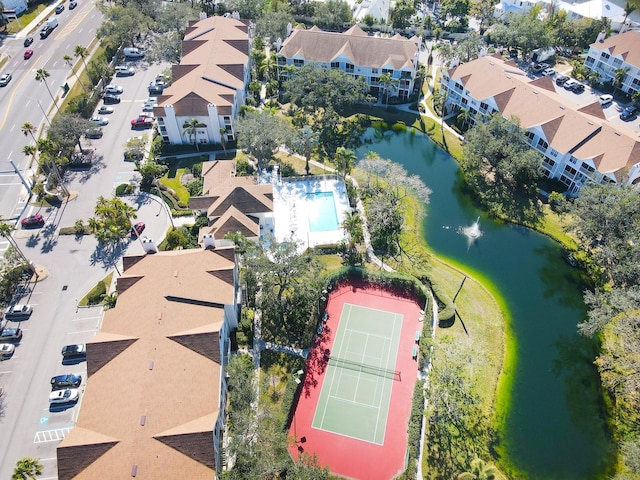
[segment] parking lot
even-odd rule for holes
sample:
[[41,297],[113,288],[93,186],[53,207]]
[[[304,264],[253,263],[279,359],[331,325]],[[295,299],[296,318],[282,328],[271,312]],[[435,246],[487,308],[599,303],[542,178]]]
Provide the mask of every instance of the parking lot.
[[[27,257],[47,270],[47,278],[32,279],[15,301],[31,305],[34,311],[27,319],[2,320],[2,327],[19,327],[23,333],[21,341],[16,343],[14,354],[0,363],[0,386],[6,393],[6,409],[2,424],[3,434],[0,438],[0,478],[10,478],[16,459],[28,456],[39,458],[44,467],[41,479],[47,480],[57,478],[56,447],[75,424],[81,405],[86,379],[86,363],[83,358],[62,362],[61,348],[66,344],[84,343],[91,339],[99,329],[102,319],[102,307],[78,308],[78,302],[115,267],[101,252],[93,236],[59,236],[59,227],[73,225],[76,219],[86,220],[92,216],[98,195],[110,197],[118,184],[135,182],[138,177],[134,163],[123,160],[127,139],[143,135],[150,135],[149,130],[131,129],[131,120],[138,116],[149,94],[147,87],[167,65],[148,65],[144,61],[126,62],[137,70],[133,76],[114,77],[112,83],[123,87],[120,103],[113,105],[113,113],[105,115],[109,120],[100,139],[82,140],[83,148],[94,149],[95,160],[90,168],[68,171],[65,177],[65,185],[78,196],[59,207],[29,206],[26,215],[41,214],[46,222],[43,227],[15,230],[14,237]],[[80,374],[83,378],[78,402],[49,405],[50,377],[62,374]],[[135,198],[131,201],[138,210],[139,219],[148,224],[145,232],[157,238],[166,231],[167,220],[161,203]],[[131,241],[124,244],[125,253],[142,252],[139,242]],[[2,242],[0,249],[6,249],[6,242]]]

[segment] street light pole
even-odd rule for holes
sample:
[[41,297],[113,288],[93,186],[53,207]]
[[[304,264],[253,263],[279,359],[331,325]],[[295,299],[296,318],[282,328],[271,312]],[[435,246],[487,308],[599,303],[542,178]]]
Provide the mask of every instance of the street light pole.
[[36,102],[41,110],[48,125],[51,126],[51,122],[50,122],[46,112],[43,107],[40,101],[29,96],[22,94],[17,94],[23,97]]

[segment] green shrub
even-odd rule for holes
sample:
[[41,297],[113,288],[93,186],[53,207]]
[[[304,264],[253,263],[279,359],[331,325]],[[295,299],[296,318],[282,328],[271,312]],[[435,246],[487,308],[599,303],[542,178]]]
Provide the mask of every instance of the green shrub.
[[388,124],[384,121],[380,120],[376,120],[371,123],[371,126],[375,129],[380,131],[384,131],[388,130]]
[[393,131],[398,133],[401,132],[405,132],[407,129],[407,125],[402,122],[397,122],[393,124],[392,129]]
[[121,184],[119,184],[116,188],[115,192],[116,196],[120,196],[127,195],[133,193],[134,189],[132,185],[125,183]]
[[87,301],[88,305],[96,305],[101,303],[106,294],[106,288],[105,283],[101,281],[91,290],[87,296]]

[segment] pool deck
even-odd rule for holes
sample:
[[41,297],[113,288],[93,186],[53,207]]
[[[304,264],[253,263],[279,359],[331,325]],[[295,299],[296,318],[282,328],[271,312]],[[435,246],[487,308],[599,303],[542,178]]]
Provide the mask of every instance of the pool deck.
[[350,208],[345,184],[340,178],[332,175],[309,177],[280,178],[276,175],[263,175],[260,182],[271,183],[273,187],[274,222],[272,234],[278,242],[295,240],[302,248],[315,247],[319,245],[334,244],[339,242],[345,238],[345,233],[342,228],[322,231],[311,231],[309,219],[312,215],[313,202],[307,199],[308,194],[323,192],[332,192],[339,226],[343,222]]

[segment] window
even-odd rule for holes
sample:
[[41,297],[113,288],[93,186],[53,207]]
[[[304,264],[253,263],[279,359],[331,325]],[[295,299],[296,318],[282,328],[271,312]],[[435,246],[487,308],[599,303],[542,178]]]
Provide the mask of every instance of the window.
[[601,59],[603,60],[607,60],[611,57],[610,56],[608,53],[604,52],[603,52],[601,54]]
[[568,165],[566,165],[564,171],[564,172],[568,174],[572,177],[577,173],[577,170],[574,168]]
[[637,86],[640,87],[640,79],[636,78],[634,80],[633,78],[632,84],[633,86]]
[[382,69],[382,73],[385,74],[387,74],[393,76],[394,70],[390,69]]
[[461,91],[463,90],[463,86],[461,84],[455,83],[454,86],[454,88]]
[[538,141],[537,145],[541,150],[545,150],[548,148],[548,144],[544,139],[540,138]]
[[355,65],[348,63],[345,64],[346,72],[349,73],[354,73],[354,66]]
[[461,104],[462,103],[463,105],[467,105],[468,103],[468,102],[467,98],[462,98]]
[[555,158],[556,156],[557,158],[558,153],[555,149],[551,149],[549,153],[549,155]]
[[340,63],[338,62],[331,62],[331,68],[334,69],[339,69],[340,67]]
[[294,66],[299,67],[303,66],[304,64],[304,60],[296,59],[294,59]]
[[585,172],[586,171],[590,173],[593,173],[595,170],[595,168],[585,163],[583,163],[582,168]]
[[377,85],[379,80],[379,78],[377,77],[371,77],[371,84],[373,85]]
[[534,132],[528,131],[525,133],[525,137],[527,137],[530,143],[531,142],[534,140],[535,136]]
[[596,60],[592,57],[587,57],[585,63],[585,65],[593,65],[595,61]]
[[380,69],[377,68],[372,68],[371,70],[373,74],[378,74],[378,70]]
[[550,167],[548,168],[552,168],[554,167],[556,163],[555,161],[551,159],[545,158],[544,163]]
[[489,107],[488,104],[487,104],[483,102],[480,103],[480,108],[482,111],[486,111]]
[[622,59],[618,58],[615,58],[613,62],[613,66],[616,68],[619,68],[622,64]]
[[570,163],[575,165],[577,163],[577,159],[575,157],[571,156],[569,160],[570,162]]
[[228,116],[224,116],[224,121],[226,125],[229,125],[231,122],[231,118]]

